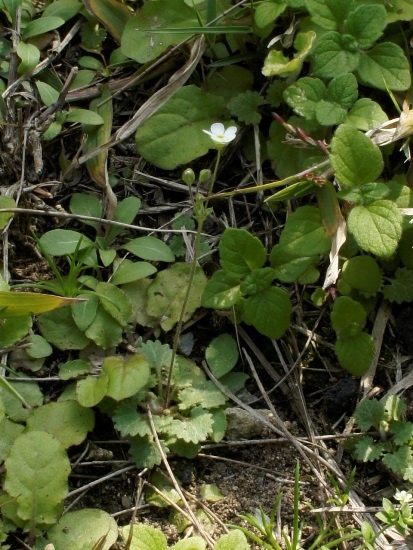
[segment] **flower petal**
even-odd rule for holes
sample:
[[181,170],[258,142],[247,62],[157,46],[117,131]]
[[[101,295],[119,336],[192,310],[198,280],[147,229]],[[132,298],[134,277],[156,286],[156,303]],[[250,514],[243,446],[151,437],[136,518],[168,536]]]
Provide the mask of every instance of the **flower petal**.
[[211,132],[214,134],[224,134],[225,130],[225,128],[223,124],[221,123],[213,123],[211,126]]

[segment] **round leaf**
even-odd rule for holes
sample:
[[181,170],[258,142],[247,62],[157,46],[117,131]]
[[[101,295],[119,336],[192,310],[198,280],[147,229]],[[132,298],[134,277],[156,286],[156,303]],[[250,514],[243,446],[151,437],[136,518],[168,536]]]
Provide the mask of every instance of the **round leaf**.
[[206,350],[205,355],[208,365],[215,377],[219,379],[226,374],[231,371],[236,364],[238,359],[238,349],[236,341],[228,334],[222,334],[212,340]]

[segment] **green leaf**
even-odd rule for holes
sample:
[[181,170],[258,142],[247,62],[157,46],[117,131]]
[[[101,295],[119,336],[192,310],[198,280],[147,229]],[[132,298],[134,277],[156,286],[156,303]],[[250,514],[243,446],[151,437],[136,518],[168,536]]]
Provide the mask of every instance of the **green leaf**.
[[[151,2],[145,3],[135,16],[125,26],[121,41],[121,50],[124,55],[141,63],[146,63],[155,59],[171,46],[179,43],[192,34],[185,29],[188,27],[199,26],[195,11],[182,0],[157,0],[155,3]],[[182,34],[169,33],[167,27],[182,28]],[[160,30],[165,27],[165,32],[155,34],[152,30]]]
[[106,372],[102,372],[97,376],[89,376],[84,379],[77,382],[76,389],[76,398],[81,406],[89,408],[98,404],[106,396],[109,384],[109,377]]
[[172,358],[172,351],[171,347],[167,344],[163,344],[158,340],[149,340],[141,344],[140,349],[143,354],[149,363],[151,369],[159,370],[161,368],[170,366]]
[[380,288],[382,279],[380,267],[372,257],[368,256],[356,256],[344,262],[340,275],[340,280],[342,280],[354,289],[369,294],[376,294]]
[[382,461],[385,466],[398,475],[404,477],[405,471],[412,466],[413,460],[413,451],[409,445],[405,445],[400,447],[392,453],[387,453],[382,457]]
[[118,267],[114,266],[114,273],[111,279],[112,284],[119,285],[132,282],[149,276],[157,272],[157,268],[148,262],[133,262],[127,259],[123,259],[118,263]]
[[316,32],[310,31],[303,33],[298,33],[293,45],[297,51],[293,59],[286,58],[279,50],[271,50],[264,61],[262,72],[264,76],[270,77],[278,75],[284,78],[290,77],[292,73],[298,73],[301,69],[303,63],[311,50],[316,37]]
[[234,530],[229,533],[220,537],[214,546],[214,550],[250,550],[250,546],[245,535],[242,531],[238,530]]
[[76,360],[72,360],[65,363],[60,367],[59,372],[59,378],[62,380],[69,380],[73,378],[77,378],[81,376],[89,373],[91,369],[91,365],[86,361],[78,359]]
[[[70,203],[70,211],[74,214],[89,216],[100,218],[102,217],[103,209],[101,201],[94,195],[82,193],[74,193],[71,198]],[[89,225],[95,228],[99,228],[99,222],[86,220],[81,220],[82,223]]]
[[32,325],[32,319],[30,315],[21,316],[7,319],[0,319],[0,349],[5,350],[12,347],[28,333]]
[[283,290],[277,287],[272,286],[248,298],[245,303],[245,321],[249,324],[253,325],[257,330],[266,336],[276,339],[281,338],[289,327],[292,308],[290,300],[287,293]]
[[353,74],[349,73],[346,73],[335,78],[328,84],[327,91],[327,99],[332,102],[339,104],[344,109],[349,109],[357,99],[358,93],[358,89],[357,80]]
[[306,0],[306,6],[314,23],[327,30],[335,30],[339,29],[347,16],[354,6],[354,0]]
[[[0,195],[0,208],[4,209],[9,208],[16,208],[16,205],[17,206],[15,201],[12,197],[4,195]],[[9,221],[13,216],[12,212],[9,213],[5,212],[4,213],[0,213],[0,229],[4,229]]]
[[228,309],[237,303],[242,296],[240,288],[240,279],[237,277],[222,270],[221,270],[214,273],[207,283],[203,293],[201,305],[205,307],[217,309]]
[[383,444],[374,442],[373,438],[369,436],[363,436],[356,444],[354,452],[354,455],[357,460],[365,462],[372,461],[379,459],[382,454],[384,446]]
[[305,77],[298,80],[286,88],[283,94],[284,99],[288,104],[298,114],[310,120],[315,119],[315,112],[318,104],[324,97],[326,93],[326,86],[320,79],[316,78]]
[[[117,206],[112,220],[126,224],[132,224],[139,211],[141,207],[141,201],[139,197],[130,196],[122,200]],[[106,238],[110,242],[118,235],[125,231],[125,229],[121,227],[114,226],[110,226],[107,232]]]
[[[131,543],[129,547],[130,550],[167,550],[167,541],[165,536],[160,530],[150,526],[142,524],[134,524],[132,527],[132,532]],[[121,534],[124,541],[126,542],[129,538],[131,526],[127,525],[121,529]]]
[[126,24],[132,17],[132,13],[128,6],[116,0],[83,0],[86,7],[104,26],[118,43],[120,42]]
[[53,104],[58,100],[59,95],[59,91],[50,85],[44,82],[40,81],[36,81],[35,84],[38,91],[41,99],[45,106],[48,107]]
[[87,237],[81,233],[72,230],[58,229],[54,229],[43,234],[39,239],[42,249],[48,254],[52,256],[61,256],[75,254],[76,249],[81,250],[93,246],[93,242]]
[[218,389],[212,381],[208,380],[208,381],[197,383],[180,391],[178,395],[179,402],[179,409],[184,411],[190,409],[196,405],[201,405],[206,409],[210,409],[218,407],[225,404],[227,400],[226,396]]
[[213,141],[202,131],[209,128],[217,120],[222,120],[225,106],[223,98],[207,93],[192,84],[183,87],[137,130],[135,137],[138,152],[147,160],[158,167],[167,170],[174,169],[180,165],[189,163],[193,160],[206,154],[208,150],[215,147]]
[[277,244],[272,249],[270,257],[270,261],[275,273],[276,278],[282,282],[289,283],[296,281],[304,274],[311,265],[318,263],[319,259],[318,255],[316,256],[304,256],[298,257],[293,253],[287,252],[281,245]]
[[413,423],[404,421],[392,421],[389,428],[390,433],[394,434],[393,440],[395,444],[399,446],[407,444],[413,439]]
[[220,262],[223,269],[232,275],[242,278],[254,270],[262,267],[266,258],[266,252],[264,246],[258,238],[253,236],[247,231],[243,229],[226,228],[219,243]]
[[107,392],[107,396],[117,401],[131,397],[149,383],[150,375],[150,370],[148,361],[142,354],[136,353],[125,361],[122,356],[108,357],[105,358],[102,365],[102,372],[106,372],[109,378],[109,382]]
[[385,408],[386,416],[387,420],[391,421],[394,420],[398,421],[402,419],[407,410],[407,406],[401,398],[396,395],[392,394],[386,398],[384,408]]
[[132,306],[127,296],[123,291],[123,290],[111,283],[99,282],[95,289],[96,294],[99,298],[100,302],[103,307],[120,325],[124,326],[131,320],[132,312]]
[[23,425],[12,421],[7,418],[3,418],[0,422],[0,430],[2,435],[0,439],[0,461],[4,462],[8,455],[11,447],[16,438],[20,435],[23,430],[25,429]]
[[[183,420],[173,420],[172,424],[168,430],[168,434],[175,436],[187,443],[198,443],[206,440],[211,432],[213,425],[213,419],[211,414],[207,411],[200,407],[191,408],[190,417]],[[223,395],[224,400],[227,399]]]
[[[99,346],[104,349],[109,349],[118,345],[122,340],[123,331],[122,327],[124,323],[120,323],[115,319],[116,313],[122,316],[122,312],[116,309],[116,305],[106,301],[104,308],[101,303],[99,305],[94,320],[85,332],[85,336],[89,338]],[[107,311],[110,307],[110,313]],[[107,283],[99,283],[102,284],[109,284]]]
[[104,120],[101,115],[91,110],[79,108],[74,108],[70,110],[70,111],[66,119],[67,123],[68,122],[80,123],[93,126],[99,126],[104,124]]
[[404,302],[409,302],[413,300],[413,271],[405,267],[401,267],[396,270],[394,279],[393,277],[389,284],[383,286],[383,294],[385,298],[391,302],[394,302],[400,304]]
[[385,419],[385,411],[383,403],[375,399],[365,399],[358,405],[355,411],[354,415],[358,428],[363,431],[367,431],[372,427],[379,431],[380,423]]
[[238,361],[238,347],[236,341],[228,334],[224,333],[212,340],[205,351],[205,357],[209,367],[214,376],[219,379],[220,378],[232,370]]
[[36,359],[37,358],[44,358],[49,356],[52,354],[53,350],[49,343],[41,335],[31,334],[27,340],[30,345],[26,349],[27,355],[32,358]]
[[256,91],[248,90],[239,94],[230,100],[227,106],[232,116],[239,118],[237,119],[247,124],[259,124],[262,117],[258,109],[265,101],[263,97]]
[[343,186],[348,187],[360,186],[361,184],[372,182],[379,177],[383,168],[383,159],[379,147],[373,143],[368,137],[353,126],[346,124],[338,126],[332,141],[330,159],[336,176],[340,181]]
[[403,91],[409,88],[411,83],[411,78],[409,62],[401,48],[395,44],[387,42],[377,44],[370,50],[361,56],[359,65],[357,71],[358,75],[362,82],[366,84],[382,90]]
[[154,261],[173,262],[175,258],[169,247],[162,241],[155,237],[148,236],[144,237],[139,237],[130,241],[121,247],[130,252],[136,256],[145,260]]
[[[150,468],[161,463],[162,462],[162,458],[152,437],[146,436],[144,437],[136,436],[129,439],[130,445],[129,454],[130,454],[138,468]],[[142,550],[142,546],[131,546],[130,549]],[[168,448],[164,445],[163,448],[164,452],[168,452]],[[152,550],[158,550],[160,546],[155,546]]]
[[25,422],[30,415],[32,411],[23,404],[22,400],[33,408],[38,407],[43,404],[43,395],[37,384],[37,383],[14,381],[7,382],[11,387],[12,392],[2,384],[2,399],[5,410],[7,413],[7,418],[15,422]]
[[31,21],[27,24],[22,33],[22,40],[24,41],[30,38],[55,30],[64,24],[66,22],[61,17],[49,16],[46,15],[39,18]]
[[316,108],[316,115],[317,121],[321,124],[325,126],[330,126],[337,125],[344,122],[346,117],[346,110],[339,105],[339,104],[324,100],[321,100],[318,104]]
[[73,17],[80,11],[82,7],[82,3],[76,0],[53,0],[53,2],[46,6],[42,14],[42,18],[53,16],[54,17],[58,17],[66,21],[70,20]]
[[354,125],[358,129],[365,132],[376,127],[384,123],[389,119],[379,104],[369,98],[361,98],[355,103],[348,113],[345,123]]
[[360,48],[365,48],[373,44],[382,34],[387,24],[387,17],[385,7],[378,5],[362,5],[351,11],[345,21],[343,29],[345,33],[347,33],[355,38]]
[[395,252],[402,233],[402,216],[397,207],[392,201],[386,200],[377,200],[366,206],[356,206],[350,213],[348,217],[348,229],[361,249],[384,258],[389,257]]
[[151,316],[159,319],[161,327],[166,331],[171,330],[180,317],[184,299],[190,284],[190,289],[183,317],[184,322],[191,318],[192,314],[201,306],[201,297],[207,282],[207,278],[201,268],[197,268],[192,281],[190,279],[191,265],[177,262],[169,268],[157,274],[154,280],[148,288],[148,296],[147,313]]
[[346,296],[340,296],[335,300],[331,316],[332,325],[335,331],[339,332],[348,326],[354,323],[363,324],[366,318],[366,312],[362,305],[351,298]]
[[329,78],[339,76],[345,73],[351,73],[355,71],[359,64],[361,55],[357,48],[356,40],[348,35],[343,35],[334,31],[328,31],[320,36],[312,52],[312,58],[313,70],[316,75],[325,78]]
[[96,316],[97,311],[99,304],[99,297],[95,294],[82,294],[78,296],[84,299],[82,300],[84,301],[71,305],[71,310],[74,322],[79,330],[83,332],[91,325]]
[[6,472],[4,488],[11,497],[16,499],[18,516],[22,519],[44,525],[50,525],[55,523],[63,510],[63,499],[67,496],[68,486],[67,482],[70,471],[70,463],[63,446],[60,442],[48,433],[41,431],[34,431],[18,436],[11,447],[9,455],[5,462]]
[[39,61],[40,57],[40,53],[39,49],[35,46],[31,44],[27,44],[21,41],[18,45],[16,49],[17,54],[21,60],[21,63],[19,64],[18,71],[19,74],[25,74],[29,72],[34,69]]
[[206,543],[204,539],[200,536],[192,536],[187,539],[183,539],[179,541],[171,547],[171,550],[206,550]]
[[42,406],[33,411],[27,422],[26,432],[43,431],[47,432],[56,438],[66,448],[75,445],[79,445],[86,437],[88,432],[92,430],[94,425],[94,412],[89,408],[84,408],[75,401],[67,400],[66,401],[52,402]]
[[143,437],[148,436],[150,437],[152,433],[149,421],[146,415],[139,412],[137,408],[137,404],[135,399],[128,399],[119,403],[113,416],[113,420],[115,427],[120,433],[122,437],[135,436]]
[[318,208],[311,206],[304,206],[299,208],[289,216],[280,237],[279,244],[283,251],[296,257],[306,257],[319,254],[327,254],[331,247],[331,239],[327,234],[322,223],[320,211]]
[[254,294],[261,291],[270,286],[275,277],[275,273],[273,268],[268,267],[263,268],[259,268],[245,276],[245,277],[241,284],[240,288],[243,296]]
[[54,547],[63,550],[84,550],[87,548],[92,548],[102,550],[108,550],[114,546],[118,537],[118,528],[115,520],[106,512],[100,509],[84,508],[83,509],[69,512],[64,515],[55,526],[48,530],[47,535],[47,541],[54,545]]
[[254,22],[255,26],[259,29],[264,29],[268,26],[273,26],[276,20],[285,10],[288,5],[284,2],[277,3],[271,0],[269,1],[264,1],[260,3],[255,7],[254,16]]
[[70,310],[64,308],[40,315],[38,319],[38,324],[41,334],[47,341],[61,350],[74,349],[83,349],[90,341],[83,332],[78,329],[74,321]]
[[375,343],[373,337],[364,332],[358,332],[346,337],[340,335],[335,345],[335,352],[342,367],[352,374],[354,376],[362,376],[369,368],[375,354]]

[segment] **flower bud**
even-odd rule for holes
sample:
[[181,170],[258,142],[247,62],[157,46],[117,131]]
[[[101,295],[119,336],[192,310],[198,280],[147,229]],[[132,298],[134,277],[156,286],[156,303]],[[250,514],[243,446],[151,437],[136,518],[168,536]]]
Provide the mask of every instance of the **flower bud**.
[[195,180],[195,175],[194,171],[190,168],[186,168],[188,169],[185,169],[182,175],[182,179],[188,186],[192,185]]

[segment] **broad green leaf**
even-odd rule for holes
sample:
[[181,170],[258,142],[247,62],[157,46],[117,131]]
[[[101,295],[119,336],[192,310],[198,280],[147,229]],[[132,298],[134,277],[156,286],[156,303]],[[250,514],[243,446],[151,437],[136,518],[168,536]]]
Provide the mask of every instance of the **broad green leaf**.
[[312,58],[313,70],[316,75],[325,78],[337,77],[345,73],[351,73],[358,67],[361,55],[357,48],[356,40],[348,35],[343,35],[334,31],[328,31],[320,36],[312,52]]
[[197,268],[192,281],[190,279],[191,265],[184,263],[175,263],[172,267],[157,274],[154,280],[148,288],[148,302],[147,311],[150,316],[159,318],[161,327],[166,331],[171,330],[178,321],[180,317],[185,295],[190,284],[190,290],[183,316],[183,321],[186,322],[201,305],[201,297],[207,282],[206,277],[201,268]]
[[228,309],[237,303],[242,296],[240,288],[240,278],[221,270],[214,273],[207,283],[202,296],[202,306],[217,309]]
[[277,244],[273,248],[271,252],[270,259],[271,265],[274,270],[275,276],[279,281],[286,283],[291,283],[296,281],[309,269],[311,265],[316,264],[319,260],[319,256],[296,256],[295,254],[287,252],[281,245]]
[[204,128],[209,130],[211,124],[223,118],[225,105],[223,98],[205,92],[194,85],[189,85],[183,87],[152,116],[143,124],[139,127],[135,135],[138,152],[147,160],[158,167],[167,170],[174,169],[180,165],[189,163],[196,158],[205,155],[209,149],[216,147],[208,135],[203,132]]
[[356,459],[363,462],[367,462],[377,460],[382,455],[384,448],[384,443],[376,443],[371,436],[363,436],[355,445],[354,455]]
[[388,42],[376,44],[370,51],[363,52],[357,71],[358,75],[362,82],[366,84],[382,90],[403,91],[409,89],[411,82],[411,76],[409,62],[403,51],[398,45]]
[[254,326],[261,334],[276,339],[281,338],[289,327],[292,308],[290,300],[287,293],[283,290],[277,287],[272,286],[248,298],[245,303],[244,317],[246,322]]
[[332,126],[340,124],[344,122],[346,118],[346,110],[337,103],[329,102],[331,101],[322,100],[317,104],[316,111],[316,115],[317,121],[321,124],[325,126]]
[[66,22],[61,17],[49,16],[43,16],[29,22],[24,29],[22,33],[22,40],[24,41],[35,36],[38,36],[47,32],[56,30]]
[[[90,194],[80,193],[74,193],[71,198],[70,203],[70,209],[73,214],[95,217],[97,218],[101,218],[103,213],[103,209],[101,201],[94,195]],[[95,228],[99,227],[99,221],[81,220],[82,223],[89,225]]]
[[268,77],[279,76],[286,78],[290,77],[294,73],[298,73],[301,69],[303,63],[310,52],[315,40],[316,36],[315,32],[311,31],[298,34],[294,42],[294,46],[297,51],[292,60],[286,57],[278,50],[271,50],[265,60],[262,70],[263,75]]
[[[167,433],[187,443],[197,443],[205,441],[212,430],[213,424],[212,414],[200,407],[195,407],[191,409],[190,416],[181,420],[174,419]],[[221,394],[225,401],[227,399]]]
[[348,113],[345,123],[348,124],[353,124],[355,127],[364,132],[374,128],[384,123],[389,119],[379,104],[369,98],[361,98],[355,103]]
[[266,258],[266,252],[264,247],[260,240],[244,229],[226,228],[219,243],[220,262],[223,269],[230,274],[242,278],[249,274],[254,270],[262,267]]
[[145,260],[154,261],[173,262],[175,258],[168,245],[158,238],[150,236],[139,237],[128,242],[121,247],[130,252],[136,256]]
[[255,26],[259,29],[264,29],[269,26],[273,26],[276,20],[285,10],[288,5],[284,2],[277,3],[271,0],[269,1],[265,1],[258,3],[255,9],[254,14],[254,22]]
[[37,80],[35,83],[36,87],[38,90],[41,99],[45,106],[48,107],[56,102],[59,96],[59,91],[47,83]]
[[384,258],[389,257],[395,252],[402,233],[402,216],[394,203],[388,200],[379,200],[365,206],[356,206],[350,213],[348,217],[348,229],[361,249]]
[[123,32],[128,21],[132,19],[132,13],[128,6],[117,0],[82,0],[87,10],[95,16],[104,26],[118,43],[120,43]]
[[[16,203],[14,199],[12,197],[4,195],[0,195],[0,209],[12,208],[16,208]],[[0,213],[0,229],[4,229],[9,221],[13,216],[14,215],[12,212],[8,213],[6,212],[2,212],[4,213]]]
[[[118,203],[113,216],[113,221],[121,222],[125,224],[132,224],[140,209],[141,205],[141,200],[137,197],[131,196],[127,197]],[[119,227],[114,225],[110,225],[107,230],[106,239],[110,242],[118,235],[125,231],[124,227]]]
[[405,445],[398,448],[392,453],[385,453],[382,458],[383,464],[392,471],[398,475],[404,477],[406,469],[411,468],[413,461],[413,453],[412,449],[409,445]]
[[87,125],[95,126],[99,126],[104,124],[104,120],[101,115],[91,110],[79,108],[72,108],[67,116],[66,121],[69,122],[81,123]]
[[322,100],[326,94],[326,87],[322,80],[316,78],[304,77],[287,87],[283,94],[284,99],[288,104],[298,114],[310,120],[315,118],[315,113],[318,102]]
[[84,508],[83,509],[69,512],[64,515],[55,526],[48,530],[47,535],[47,541],[55,546],[55,548],[61,550],[84,550],[88,549],[107,550],[114,547],[118,537],[118,528],[115,520],[106,512],[100,509]]
[[30,345],[26,348],[26,352],[28,356],[34,359],[40,358],[44,358],[49,356],[52,354],[53,350],[49,343],[42,336],[35,334],[31,334],[27,340],[27,343]]
[[9,453],[11,447],[16,438],[22,433],[24,429],[23,425],[12,421],[4,417],[0,422],[0,430],[1,434],[0,443],[0,460],[2,464],[7,457]]
[[138,436],[143,437],[148,436],[150,437],[152,433],[149,421],[146,414],[140,413],[137,408],[137,404],[135,399],[127,399],[120,402],[116,408],[114,415],[112,416],[115,427],[120,433],[122,437],[133,436],[131,437]]
[[[99,305],[94,320],[85,332],[85,336],[89,338],[99,346],[104,349],[110,349],[118,345],[122,340],[122,336],[123,332],[122,328],[123,324],[119,323],[115,318],[117,315],[122,316],[122,312],[116,309],[117,308],[106,299],[104,308],[100,303]],[[110,314],[108,311],[110,309]]]
[[[227,400],[226,396],[219,390],[211,380],[207,380],[190,386],[181,390],[178,395],[179,402],[179,409],[183,411],[191,409],[196,405],[202,406],[206,409],[211,409],[219,407],[225,404]],[[195,441],[194,442],[201,441],[199,439]]]
[[346,296],[340,296],[335,300],[331,316],[332,325],[335,331],[339,332],[351,324],[356,323],[361,325],[366,320],[366,312],[362,305],[351,298]]
[[39,49],[35,46],[31,44],[27,44],[21,41],[18,45],[16,49],[17,54],[21,60],[21,63],[19,64],[18,71],[19,74],[25,74],[29,72],[34,69],[39,61],[40,57],[40,53]]
[[330,159],[336,176],[344,187],[356,187],[366,183],[372,182],[379,177],[383,168],[383,159],[379,147],[371,142],[369,138],[359,131],[353,126],[347,124],[343,124],[337,128],[334,137],[332,141]]
[[321,254],[327,254],[331,247],[331,239],[327,234],[323,226],[319,209],[312,206],[304,206],[299,208],[289,216],[280,237],[279,244],[283,251],[296,257],[306,257]]
[[148,384],[151,372],[149,367],[149,363],[143,354],[136,353],[125,361],[122,356],[106,357],[103,362],[102,371],[107,373],[109,380],[107,396],[117,401],[131,397]]
[[75,253],[76,249],[81,250],[93,246],[93,242],[83,234],[76,231],[63,229],[54,229],[43,234],[39,239],[41,247],[46,253],[52,256],[61,256],[73,254]]
[[98,404],[106,395],[109,383],[109,375],[105,372],[101,372],[99,376],[89,376],[84,379],[78,381],[76,387],[76,399],[82,407],[90,408]]
[[59,378],[62,380],[69,380],[73,378],[77,378],[90,373],[92,367],[88,362],[80,359],[77,359],[66,362],[59,368]]
[[357,425],[361,431],[368,431],[372,427],[379,431],[380,424],[385,417],[385,412],[384,408],[383,403],[375,399],[365,399],[358,405],[355,411],[354,415]]
[[[8,382],[6,378],[7,385],[1,384],[2,392],[2,398],[5,409],[7,412],[7,418],[15,422],[25,422],[30,415],[33,408],[38,407],[43,404],[43,395],[37,383],[20,381],[12,381]],[[24,400],[27,405],[22,404]],[[11,392],[9,387],[11,387]]]
[[385,7],[378,5],[360,5],[350,13],[344,22],[343,33],[347,33],[355,38],[359,47],[361,48],[365,48],[373,44],[382,34],[387,24],[387,17]]
[[246,90],[248,91],[242,92],[233,98],[228,102],[227,106],[232,116],[236,117],[240,121],[246,124],[259,124],[262,118],[259,108],[261,105],[265,103],[265,99],[256,91]]
[[[132,534],[131,543],[129,547],[130,550],[167,550],[167,541],[165,535],[158,529],[141,523],[132,525]],[[130,533],[131,526],[127,525],[121,529],[121,535],[124,541],[128,541]]]
[[192,536],[187,539],[183,539],[179,541],[171,547],[171,550],[206,550],[206,543],[204,539],[200,536]]
[[69,305],[76,302],[77,298],[68,298],[46,294],[26,292],[0,291],[0,319],[15,318],[30,315],[36,315]]
[[59,441],[49,434],[43,431],[34,431],[18,436],[11,447],[9,455],[5,462],[6,472],[4,487],[8,494],[16,499],[18,514],[21,519],[33,521],[37,524],[50,525],[55,523],[63,510],[63,501],[68,491],[68,476],[71,470],[70,463],[63,446]]
[[111,279],[112,284],[119,285],[132,282],[150,276],[157,272],[157,268],[148,262],[133,262],[127,259],[123,259],[116,268],[113,275]]
[[103,307],[120,325],[124,326],[131,320],[132,310],[132,306],[126,294],[118,287],[111,283],[99,282],[95,289],[95,291],[100,300],[100,302]]
[[358,93],[358,89],[357,80],[353,74],[349,73],[346,73],[335,78],[328,84],[327,91],[327,99],[332,102],[339,104],[344,109],[349,109],[357,99]]
[[56,438],[66,448],[75,445],[79,445],[86,437],[88,432],[92,430],[94,425],[94,412],[89,408],[82,407],[77,401],[65,400],[67,401],[52,402],[42,406],[34,410],[28,419],[26,427],[26,432],[41,431],[47,432]]
[[341,366],[354,376],[362,376],[369,368],[375,354],[375,343],[373,337],[364,332],[360,332],[350,337],[345,337],[339,336],[334,349]]
[[50,343],[61,350],[76,349],[84,349],[90,341],[83,332],[78,329],[74,321],[70,310],[64,308],[40,315],[38,319],[38,326],[43,337]]
[[0,319],[0,349],[3,351],[10,348],[25,336],[27,335],[32,325],[32,318],[28,315],[20,316],[7,319]]
[[[122,53],[128,57],[140,63],[146,63],[155,59],[172,45],[177,44],[192,35],[185,28],[194,26],[199,27],[195,11],[182,0],[158,0],[154,2],[146,2],[134,18],[127,23],[122,34],[121,45]],[[150,31],[157,30],[168,27],[177,28],[182,28],[182,34],[164,32],[157,34]]]
[[[129,438],[130,446],[129,453],[138,468],[151,468],[156,465],[158,465],[162,462],[162,458],[152,437],[148,436],[142,437],[137,436]],[[135,546],[130,546],[130,550],[142,550],[142,545],[137,541]],[[159,540],[154,542],[155,546],[147,546],[143,548],[149,548],[156,550],[164,546],[158,546]],[[168,452],[169,449],[164,445],[163,446],[164,452]],[[163,534],[159,531],[160,534]]]
[[245,535],[242,531],[236,529],[236,530],[231,531],[227,534],[221,536],[215,544],[214,546],[214,550],[250,550],[250,546]]
[[268,267],[263,267],[265,268],[260,268],[246,275],[241,284],[240,289],[243,295],[244,296],[254,294],[261,291],[270,286],[275,277],[275,273],[273,268]]
[[408,444],[413,438],[413,423],[405,421],[394,421],[391,422],[389,431],[395,435],[393,439],[395,444],[400,446],[401,445]]
[[352,288],[367,294],[376,294],[380,288],[382,279],[380,267],[372,257],[368,256],[356,256],[344,262],[340,275],[340,279],[347,283]]
[[81,297],[83,301],[71,305],[71,310],[74,322],[80,331],[85,331],[90,326],[94,319],[96,315],[99,303],[98,295],[93,294],[82,294],[78,296]]
[[42,18],[53,16],[54,17],[58,17],[66,21],[67,21],[73,17],[81,10],[82,6],[82,2],[75,0],[54,0],[50,4],[46,6],[42,14]]
[[313,21],[322,28],[328,30],[335,30],[339,29],[347,16],[354,6],[354,0],[306,0],[305,4],[310,14]]
[[214,376],[219,379],[220,378],[232,370],[238,361],[238,347],[236,341],[228,334],[224,333],[213,339],[208,346],[205,352],[205,357],[209,367]]

